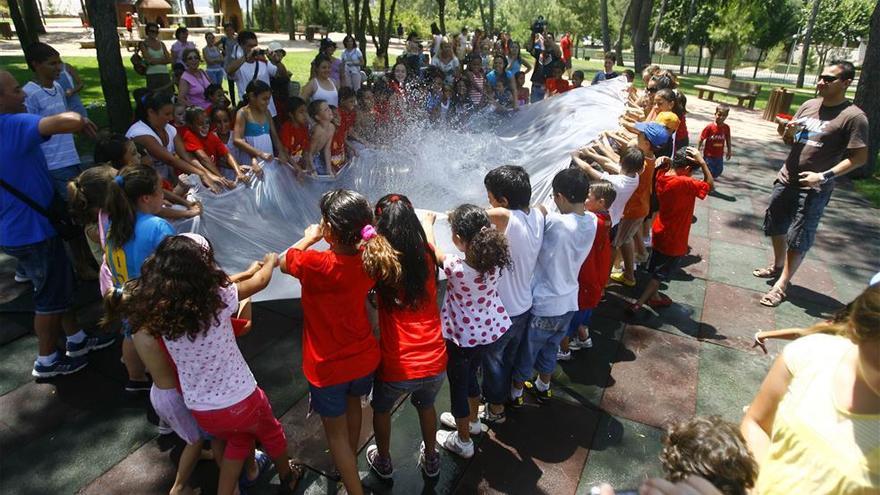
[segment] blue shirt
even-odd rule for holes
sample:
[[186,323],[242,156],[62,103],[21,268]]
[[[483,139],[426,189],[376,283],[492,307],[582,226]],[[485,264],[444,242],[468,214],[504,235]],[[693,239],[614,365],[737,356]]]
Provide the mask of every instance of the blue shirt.
[[[56,80],[53,84],[53,89],[49,90],[31,81],[22,88],[27,95],[25,102],[28,113],[46,117],[56,115],[68,111],[66,98],[64,90]],[[41,146],[50,170],[54,170],[80,164],[81,161],[74,143],[73,134],[56,134]]]
[[[495,70],[493,70],[487,74],[486,77],[491,89],[494,91],[494,86],[496,85],[498,74]],[[509,71],[504,71],[504,78],[512,78],[514,74]]]
[[601,81],[608,80],[618,77],[619,75],[617,72],[613,71],[610,73],[606,73],[603,71],[599,71],[594,77],[592,81],[591,85],[594,85]]
[[[119,287],[126,281],[140,277],[141,267],[146,258],[153,253],[162,240],[176,233],[171,225],[165,220],[153,215],[137,211],[133,237],[126,242],[121,249],[111,245],[109,241],[105,243],[106,256],[109,262],[115,286]],[[109,233],[109,224],[104,231]]]
[[[48,171],[46,160],[40,147],[48,138],[41,135],[39,131],[40,116],[22,113],[16,114],[0,114],[0,178],[42,206],[47,207],[51,204],[54,194],[54,187]],[[57,234],[47,219],[4,189],[0,187],[0,246],[13,247],[39,243]]]

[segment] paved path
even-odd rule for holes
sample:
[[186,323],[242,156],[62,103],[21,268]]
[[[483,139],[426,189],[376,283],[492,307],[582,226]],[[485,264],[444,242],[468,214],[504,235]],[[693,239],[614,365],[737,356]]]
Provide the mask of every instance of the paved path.
[[[609,481],[620,487],[635,487],[645,476],[661,473],[657,459],[664,425],[669,420],[716,413],[737,422],[780,347],[772,344],[770,357],[749,348],[755,330],[809,324],[827,315],[858,294],[877,267],[880,249],[874,241],[879,227],[878,212],[844,185],[836,191],[825,216],[816,245],[795,280],[788,300],[775,310],[761,307],[757,301],[768,285],[749,273],[769,260],[768,242],[760,235],[760,225],[773,177],[785,152],[772,124],[759,120],[759,113],[734,109],[729,120],[734,134],[735,156],[718,183],[718,193],[699,204],[683,271],[669,283],[667,292],[677,303],[656,316],[627,320],[617,293],[635,294],[615,286],[595,318],[593,329],[594,348],[559,366],[554,377],[556,397],[547,407],[530,404],[479,440],[476,456],[468,462],[444,454],[442,474],[435,483],[425,483],[416,470],[419,435],[415,412],[408,402],[401,403],[394,413],[392,447],[396,470],[393,483],[382,482],[369,474],[361,454],[359,460],[364,482],[374,493],[523,493],[583,494],[600,481]],[[0,338],[0,388],[0,492],[8,494],[159,494],[170,486],[181,444],[172,436],[158,437],[145,399],[128,397],[122,390],[124,374],[118,347],[95,353],[86,371],[47,383],[36,383],[28,376],[37,342],[30,333],[29,295],[0,306]],[[313,468],[303,484],[304,493],[337,493],[336,484],[322,474],[333,471],[318,419],[306,419],[307,387],[299,368],[301,311],[298,301],[288,300],[256,305],[253,333],[240,340],[240,347],[288,433],[290,453]],[[712,115],[713,105],[692,98],[688,122],[693,138]],[[201,462],[193,481],[213,494],[217,471],[210,462]],[[84,324],[97,318],[97,308],[88,302],[97,289],[92,284],[79,290]],[[365,408],[362,448],[370,442],[370,412]],[[249,493],[271,493],[268,479]],[[437,401],[440,411],[449,406],[446,389]]]

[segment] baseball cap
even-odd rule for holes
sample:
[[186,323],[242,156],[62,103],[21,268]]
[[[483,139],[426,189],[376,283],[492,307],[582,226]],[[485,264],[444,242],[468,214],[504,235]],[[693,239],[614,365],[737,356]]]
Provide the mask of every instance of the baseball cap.
[[337,44],[329,38],[323,38],[320,43],[320,49],[324,50],[323,49],[331,47],[336,48]]
[[656,117],[655,121],[664,125],[667,129],[676,130],[678,129],[680,122],[679,117],[674,113],[670,111],[665,111],[659,113]]
[[284,51],[286,54],[286,51],[280,42],[276,41],[273,41],[269,43],[267,48],[269,52]]
[[653,147],[657,148],[661,147],[667,143],[671,135],[668,129],[663,124],[656,122],[640,122],[635,124],[635,129],[646,137]]

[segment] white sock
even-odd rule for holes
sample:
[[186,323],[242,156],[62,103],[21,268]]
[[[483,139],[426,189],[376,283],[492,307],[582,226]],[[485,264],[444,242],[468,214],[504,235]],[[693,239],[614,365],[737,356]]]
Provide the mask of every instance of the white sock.
[[71,342],[76,344],[80,343],[88,336],[84,330],[80,330],[75,334],[68,336],[67,335],[67,340]]
[[38,355],[37,362],[42,365],[50,365],[54,363],[58,358],[58,352],[56,351],[51,354],[46,356]]
[[547,391],[550,387],[550,383],[544,383],[541,379],[540,377],[537,377],[535,381],[535,386],[538,391],[543,392]]
[[512,398],[515,399],[520,397],[523,393],[523,389],[517,389],[516,387],[512,386],[511,385],[511,389],[510,393]]
[[462,440],[462,438],[458,435],[457,431],[455,435],[456,437],[456,441],[459,445],[463,446],[467,446],[472,444],[474,440],[470,439],[467,441]]

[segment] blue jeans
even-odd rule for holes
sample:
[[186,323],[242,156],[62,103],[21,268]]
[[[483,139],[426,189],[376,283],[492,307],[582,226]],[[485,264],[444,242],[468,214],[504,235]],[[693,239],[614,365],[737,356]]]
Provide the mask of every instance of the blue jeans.
[[321,416],[330,418],[344,415],[346,411],[347,399],[349,396],[354,397],[358,397],[366,395],[370,393],[373,383],[373,372],[363,377],[339,384],[323,387],[319,387],[309,383],[310,397],[310,407]]
[[583,309],[585,310],[580,310],[574,313],[570,323],[567,336],[574,339],[578,334],[578,328],[581,326],[588,326],[594,309]]
[[0,247],[3,252],[17,259],[19,268],[27,278],[31,279],[34,289],[34,300],[35,314],[40,315],[58,314],[67,311],[71,304],[74,288],[74,273],[62,241],[58,235],[38,243],[12,247]]
[[446,373],[442,372],[436,375],[416,379],[393,382],[385,382],[378,379],[374,382],[371,406],[376,413],[386,413],[390,411],[399,397],[409,392],[411,403],[419,410],[427,409],[432,407],[446,377]]
[[545,88],[543,84],[539,85],[533,84],[531,88],[530,97],[530,103],[534,103],[543,100],[545,96]]
[[81,173],[83,169],[79,164],[53,170],[48,170],[53,180],[53,184],[57,194],[59,194],[66,202],[68,199],[67,184]]
[[452,415],[456,418],[464,418],[470,416],[470,408],[468,398],[480,397],[480,387],[477,376],[477,371],[481,362],[481,356],[487,346],[480,346],[463,348],[446,339],[448,359],[447,366],[447,375],[449,383]]
[[514,382],[523,382],[533,377],[533,370],[547,374],[553,372],[556,366],[558,346],[567,333],[569,324],[576,311],[572,311],[560,316],[543,317],[533,315],[527,329],[527,333],[521,345],[516,365],[514,369],[512,378]]
[[784,184],[777,180],[774,184],[769,205],[766,210],[763,228],[766,236],[786,235],[789,249],[802,253],[806,253],[814,242],[817,229],[825,207],[829,202],[835,184],[832,180],[816,189],[800,189],[797,184],[793,185]]
[[502,404],[509,398],[509,390],[513,368],[522,341],[522,337],[528,325],[531,315],[529,310],[522,314],[511,318],[511,327],[498,340],[486,346],[482,359],[482,389],[484,399],[491,404]]

